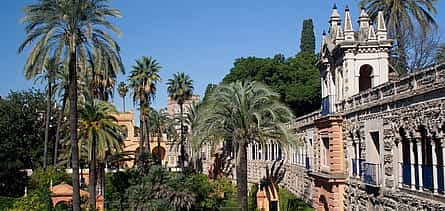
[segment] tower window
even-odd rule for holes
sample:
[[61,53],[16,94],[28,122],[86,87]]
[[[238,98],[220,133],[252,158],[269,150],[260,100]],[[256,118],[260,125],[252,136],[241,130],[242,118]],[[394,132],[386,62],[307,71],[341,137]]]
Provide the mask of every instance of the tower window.
[[373,70],[371,66],[369,65],[364,65],[360,67],[359,85],[359,91],[370,89],[372,85],[372,72]]

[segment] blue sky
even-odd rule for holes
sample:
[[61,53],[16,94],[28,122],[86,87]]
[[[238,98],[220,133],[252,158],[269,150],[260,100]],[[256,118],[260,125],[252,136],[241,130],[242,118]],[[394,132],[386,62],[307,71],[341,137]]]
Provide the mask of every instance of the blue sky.
[[[349,5],[355,19],[358,12],[357,0],[338,1],[328,0],[314,0],[310,1],[294,0],[229,0],[219,1],[197,0],[160,0],[156,1],[142,0],[111,0],[112,5],[122,10],[123,18],[113,21],[120,27],[122,34],[117,40],[121,46],[122,50],[121,54],[128,74],[131,70],[134,60],[142,56],[153,56],[160,63],[163,68],[161,72],[162,82],[153,106],[160,108],[166,105],[167,94],[165,82],[176,72],[183,71],[190,75],[194,82],[196,94],[203,95],[207,83],[218,83],[228,73],[236,58],[250,56],[266,57],[281,53],[287,56],[294,56],[299,50],[299,39],[302,21],[307,18],[312,18],[314,22],[318,48],[322,31],[328,28],[328,20],[333,4],[337,2],[341,15],[345,5]],[[0,95],[5,96],[12,90],[21,90],[33,87],[33,82],[25,80],[23,74],[23,66],[26,54],[18,55],[17,49],[24,37],[23,25],[18,22],[23,15],[21,9],[34,0],[8,0],[3,2],[0,11],[0,18],[2,29],[0,36]],[[445,4],[442,0],[436,7],[439,14],[436,18],[439,23],[441,36],[445,39]],[[116,95],[114,101],[118,108],[122,107],[122,99]],[[128,96],[127,101],[127,108],[133,106]],[[120,75],[118,81],[124,80],[128,77]]]

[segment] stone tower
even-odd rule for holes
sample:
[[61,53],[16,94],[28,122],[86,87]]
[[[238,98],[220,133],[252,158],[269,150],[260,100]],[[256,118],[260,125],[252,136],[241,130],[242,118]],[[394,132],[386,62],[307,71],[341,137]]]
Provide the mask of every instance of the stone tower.
[[[358,20],[358,30],[354,30],[351,15],[348,7],[345,9],[344,22],[342,26],[341,22],[341,18],[335,4],[329,21],[329,34],[323,33],[319,65],[320,69],[322,88],[322,113],[324,115],[335,112],[342,112],[344,101],[350,97],[368,89],[382,84],[388,81],[389,67],[389,52],[392,46],[392,42],[387,35],[388,34],[384,18],[383,13],[379,12],[375,21],[371,20],[364,8],[362,8]],[[372,25],[376,22],[376,27]]]

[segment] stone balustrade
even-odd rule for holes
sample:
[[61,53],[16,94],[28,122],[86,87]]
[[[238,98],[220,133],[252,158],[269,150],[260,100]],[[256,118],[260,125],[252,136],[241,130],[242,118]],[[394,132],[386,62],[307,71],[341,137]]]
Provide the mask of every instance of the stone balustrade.
[[315,120],[321,116],[320,111],[322,110],[317,110],[313,112],[302,116],[298,117],[289,123],[288,126],[290,128],[296,129],[297,128],[303,128],[314,124]]
[[344,111],[351,112],[364,109],[364,108],[379,105],[420,94],[426,93],[432,91],[445,87],[445,63],[441,63],[407,75],[395,81],[388,82],[386,83],[368,90],[360,92],[360,93],[351,97],[337,106],[338,107],[344,108]]

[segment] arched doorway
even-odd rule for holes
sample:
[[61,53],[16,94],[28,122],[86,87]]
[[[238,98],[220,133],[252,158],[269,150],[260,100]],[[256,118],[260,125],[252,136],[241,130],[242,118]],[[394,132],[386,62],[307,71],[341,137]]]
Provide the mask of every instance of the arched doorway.
[[372,87],[372,73],[373,69],[370,65],[366,64],[360,67],[359,86],[359,91],[361,91],[369,89]]
[[320,210],[325,211],[329,211],[329,208],[327,200],[325,196],[323,195],[322,194],[319,198],[319,200]]
[[[161,159],[161,161],[164,161],[166,152],[165,148],[161,146],[162,147],[157,148],[159,147],[157,146],[153,148],[152,151],[153,156],[158,157],[158,155]],[[157,154],[160,153],[160,155]]]

